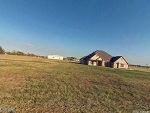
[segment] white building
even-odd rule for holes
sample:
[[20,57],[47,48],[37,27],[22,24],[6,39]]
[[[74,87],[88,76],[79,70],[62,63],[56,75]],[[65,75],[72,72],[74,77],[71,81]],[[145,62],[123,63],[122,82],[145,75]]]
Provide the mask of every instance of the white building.
[[63,60],[63,56],[55,55],[48,55],[48,59],[54,59]]

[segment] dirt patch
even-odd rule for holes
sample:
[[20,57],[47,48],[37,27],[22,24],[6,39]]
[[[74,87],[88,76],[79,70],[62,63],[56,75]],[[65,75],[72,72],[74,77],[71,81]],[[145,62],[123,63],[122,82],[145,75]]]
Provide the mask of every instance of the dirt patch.
[[20,76],[8,75],[3,75],[1,76],[0,77],[0,90],[1,88],[2,92],[0,92],[0,97],[1,99],[5,97],[11,97],[12,91],[15,89],[21,88],[19,87],[22,86],[26,83],[25,78],[24,76]]
[[24,76],[14,75],[3,75],[1,76],[0,77],[0,84],[2,85],[6,85],[4,84],[10,85],[8,84],[15,86],[13,85],[17,85],[25,83],[25,77]]

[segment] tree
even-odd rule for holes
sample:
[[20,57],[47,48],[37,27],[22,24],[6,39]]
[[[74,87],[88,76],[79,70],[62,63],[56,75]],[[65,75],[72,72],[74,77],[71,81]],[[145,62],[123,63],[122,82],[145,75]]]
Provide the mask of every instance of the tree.
[[5,52],[5,51],[0,45],[0,54],[4,54]]
[[20,51],[17,51],[16,54],[18,55],[22,55],[22,56],[26,54]]
[[146,68],[149,68],[148,64],[146,64]]
[[12,53],[12,55],[16,55],[17,53],[17,51],[13,50]]
[[31,57],[36,56],[32,53],[28,53],[27,56],[33,56]]

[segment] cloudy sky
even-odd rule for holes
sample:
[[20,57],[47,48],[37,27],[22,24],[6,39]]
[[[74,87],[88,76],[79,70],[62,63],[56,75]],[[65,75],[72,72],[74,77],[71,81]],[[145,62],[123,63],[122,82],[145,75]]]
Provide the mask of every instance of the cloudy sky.
[[43,55],[54,54],[66,56],[74,56],[78,58],[87,55],[96,50],[103,50],[114,56],[120,55],[124,56],[126,60],[130,63],[135,64],[139,64],[143,65],[150,64],[150,0],[0,0],[0,45],[7,51],[11,51],[15,50],[22,51],[26,53],[33,53],[39,55]]

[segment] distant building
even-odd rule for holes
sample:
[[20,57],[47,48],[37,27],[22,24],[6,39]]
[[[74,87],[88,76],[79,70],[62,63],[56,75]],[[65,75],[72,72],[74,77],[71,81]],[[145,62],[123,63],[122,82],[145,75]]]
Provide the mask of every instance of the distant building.
[[65,58],[64,59],[64,60],[77,61],[79,60],[75,57],[67,57]]
[[48,59],[52,59],[63,60],[63,56],[55,55],[48,55]]
[[80,63],[83,64],[97,66],[111,67],[114,68],[123,68],[128,69],[129,66],[127,62],[123,56],[117,56],[113,57],[109,54],[104,51],[98,50],[88,55],[83,57],[80,59]]
[[109,65],[110,59],[113,57],[107,53],[103,51],[98,50],[88,55],[83,57],[80,59],[80,63],[89,65],[98,66],[104,66],[108,67]]

